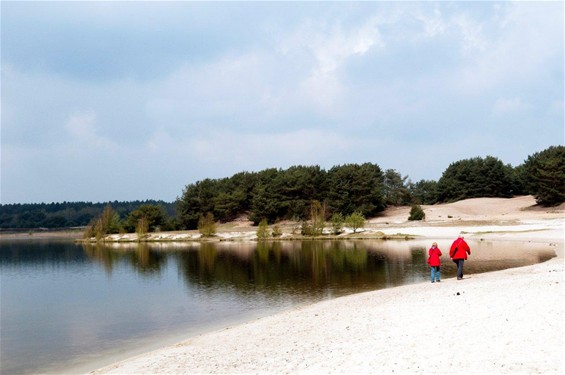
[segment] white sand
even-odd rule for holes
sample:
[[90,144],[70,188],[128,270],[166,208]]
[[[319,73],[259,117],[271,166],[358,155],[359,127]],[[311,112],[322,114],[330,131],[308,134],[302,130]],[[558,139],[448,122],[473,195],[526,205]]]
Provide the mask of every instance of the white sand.
[[[481,211],[479,201],[474,201],[470,206],[475,212],[458,225],[436,226],[429,222],[417,225],[401,222],[396,227],[389,222],[394,215],[376,220],[388,220],[390,233],[414,233],[445,238],[463,231],[475,236],[551,243],[559,256],[543,264],[482,274],[467,275],[465,280],[444,279],[441,283],[423,283],[343,297],[282,313],[245,324],[195,337],[184,342],[149,353],[97,370],[93,374],[266,373],[564,373],[565,335],[563,256],[565,220],[562,209],[552,212],[523,212],[522,205],[530,205],[531,200],[514,201],[514,206],[507,214],[510,218],[508,222],[499,218],[492,219],[493,213],[486,213],[484,218],[476,218],[492,208],[493,200],[487,200],[487,207]],[[476,226],[476,220],[488,220]]]

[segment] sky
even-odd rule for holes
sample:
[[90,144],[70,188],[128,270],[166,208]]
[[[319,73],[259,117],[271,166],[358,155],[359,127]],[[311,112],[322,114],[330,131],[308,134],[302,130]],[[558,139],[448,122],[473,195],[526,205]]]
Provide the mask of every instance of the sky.
[[99,202],[155,199],[171,202],[181,196],[186,186],[207,178],[225,178],[239,172],[315,164],[327,170],[336,165],[371,162],[383,170],[392,169],[413,181],[438,180],[451,163],[468,158],[492,156],[516,167],[533,154],[564,142],[564,2],[21,2],[1,1],[1,203]]

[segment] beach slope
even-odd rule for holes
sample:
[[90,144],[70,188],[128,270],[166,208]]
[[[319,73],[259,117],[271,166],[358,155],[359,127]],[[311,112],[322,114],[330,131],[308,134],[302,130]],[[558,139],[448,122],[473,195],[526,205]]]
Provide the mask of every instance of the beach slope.
[[91,374],[247,373],[502,373],[564,373],[564,317],[563,258],[555,258],[542,264],[471,276],[463,281],[448,279],[440,283],[418,284],[343,297],[261,319],[249,323],[196,337],[176,345],[133,358],[96,371]]
[[565,289],[563,248],[565,223],[563,207],[548,209],[536,208],[532,196],[511,199],[483,198],[443,205],[425,207],[429,217],[425,223],[407,223],[406,208],[393,209],[369,223],[369,230],[378,230],[392,234],[401,232],[432,238],[452,238],[462,232],[474,239],[529,241],[544,243],[556,252],[557,257],[540,264],[487,273],[466,275],[465,280],[445,279],[440,283],[422,283],[343,297],[295,309],[233,327],[201,335],[180,343],[99,369],[90,374],[269,373],[417,373],[564,373],[565,343]]

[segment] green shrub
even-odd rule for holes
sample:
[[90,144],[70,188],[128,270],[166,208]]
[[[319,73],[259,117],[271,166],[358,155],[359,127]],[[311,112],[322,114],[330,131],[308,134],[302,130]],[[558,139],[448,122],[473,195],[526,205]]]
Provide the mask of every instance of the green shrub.
[[87,226],[83,235],[84,238],[87,239],[94,237],[99,241],[103,239],[105,235],[110,234],[118,233],[124,230],[119,216],[112,208],[110,205],[107,205],[99,216],[93,219],[88,226]]
[[327,207],[325,203],[323,204],[316,200],[312,200],[310,208],[311,230],[311,235],[322,235],[325,224],[325,216]]
[[353,230],[353,233],[356,233],[358,229],[360,229],[364,227],[365,223],[365,218],[361,212],[354,212],[345,219],[345,224]]
[[202,236],[206,237],[210,237],[215,235],[216,231],[216,226],[213,214],[209,211],[206,215],[200,216],[200,217],[198,221],[198,229]]
[[272,236],[274,237],[278,237],[282,236],[282,231],[279,225],[274,225],[272,231]]
[[331,219],[332,233],[335,235],[339,235],[342,231],[343,230],[344,218],[342,214],[340,213],[336,213],[332,215]]
[[256,234],[258,239],[262,240],[267,238],[270,236],[267,219],[265,218],[264,218],[260,221],[258,229]]
[[314,230],[312,225],[307,221],[303,221],[301,227],[301,234],[305,236],[310,236],[314,235]]
[[417,220],[424,220],[425,218],[425,214],[423,210],[420,205],[414,205],[411,207],[410,214],[408,220],[412,221]]
[[138,238],[141,238],[147,234],[149,230],[149,223],[148,219],[144,216],[142,216],[138,221],[136,227],[136,232],[138,236]]

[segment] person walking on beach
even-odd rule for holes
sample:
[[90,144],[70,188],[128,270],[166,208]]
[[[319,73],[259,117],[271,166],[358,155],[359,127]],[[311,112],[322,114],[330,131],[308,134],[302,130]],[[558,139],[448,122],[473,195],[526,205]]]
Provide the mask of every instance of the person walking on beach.
[[463,280],[463,269],[464,261],[467,260],[467,254],[471,254],[469,245],[465,242],[464,238],[461,234],[453,243],[451,246],[449,254],[451,259],[457,264],[457,280]]
[[440,250],[437,246],[437,242],[434,242],[429,250],[428,264],[430,265],[431,269],[431,282],[434,283],[435,281],[440,282],[441,275],[440,272],[441,261],[440,258],[442,254]]

